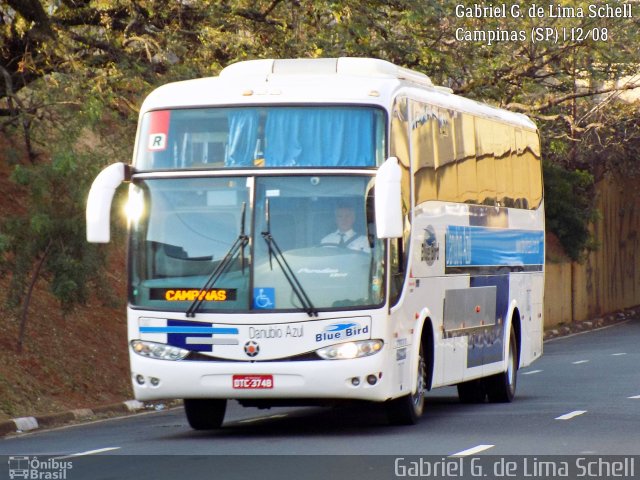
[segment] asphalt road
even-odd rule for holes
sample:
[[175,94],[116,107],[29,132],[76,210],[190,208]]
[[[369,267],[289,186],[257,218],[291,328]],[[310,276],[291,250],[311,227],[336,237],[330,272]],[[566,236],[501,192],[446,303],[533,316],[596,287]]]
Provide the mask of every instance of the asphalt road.
[[[640,455],[640,318],[610,327],[546,342],[544,356],[530,367],[519,371],[517,397],[512,404],[463,405],[459,403],[455,388],[435,390],[428,395],[427,414],[418,425],[409,427],[389,426],[380,409],[359,405],[335,408],[244,409],[234,402],[230,404],[223,429],[213,432],[197,432],[190,429],[181,408],[10,437],[0,440],[0,456],[21,457],[55,458],[54,471],[63,462],[71,462],[64,479],[89,478],[189,478],[229,478],[387,478],[408,477],[411,471],[396,459],[413,456],[428,458],[429,478],[475,478],[477,472],[488,478],[508,478],[503,459],[513,455],[545,456]],[[501,465],[490,470],[471,472],[469,465],[463,475],[456,474],[453,459],[477,455],[500,460]],[[632,475],[640,477],[640,460],[638,456]],[[438,477],[435,462],[449,474]],[[0,478],[10,471],[0,464]]]

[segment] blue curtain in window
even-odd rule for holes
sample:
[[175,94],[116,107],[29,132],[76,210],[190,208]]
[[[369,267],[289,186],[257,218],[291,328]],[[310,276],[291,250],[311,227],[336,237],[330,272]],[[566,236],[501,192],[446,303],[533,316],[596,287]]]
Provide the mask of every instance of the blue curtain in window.
[[259,117],[258,109],[251,109],[244,109],[230,110],[228,115],[229,129],[229,138],[228,147],[225,160],[225,166],[230,167],[246,167],[253,166],[253,162],[258,135]]
[[265,129],[266,144],[264,153],[266,166],[272,167],[283,166],[318,166],[322,167],[347,166],[375,166],[374,113],[371,109],[357,108],[285,108],[269,109]]

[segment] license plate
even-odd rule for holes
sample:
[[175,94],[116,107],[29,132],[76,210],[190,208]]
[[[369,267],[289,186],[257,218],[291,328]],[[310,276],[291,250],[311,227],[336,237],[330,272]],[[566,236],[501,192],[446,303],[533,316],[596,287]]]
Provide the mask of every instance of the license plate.
[[273,375],[233,375],[232,380],[234,390],[235,389],[272,389],[274,385],[273,379]]

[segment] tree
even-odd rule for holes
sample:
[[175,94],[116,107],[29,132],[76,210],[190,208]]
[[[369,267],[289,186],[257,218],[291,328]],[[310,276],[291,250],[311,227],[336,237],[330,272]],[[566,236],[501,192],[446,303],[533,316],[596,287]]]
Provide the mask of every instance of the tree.
[[86,302],[91,286],[105,286],[100,276],[105,264],[105,252],[92,245],[87,245],[84,236],[84,203],[89,176],[78,174],[83,171],[96,173],[96,165],[92,165],[92,158],[72,152],[56,152],[51,162],[29,168],[17,167],[13,175],[14,181],[27,187],[29,192],[29,209],[26,215],[11,216],[3,221],[5,265],[12,273],[8,294],[8,301],[11,306],[20,307],[20,333],[18,341],[18,351],[23,350],[28,310],[36,282],[41,276],[47,279],[51,291],[58,299],[63,312],[69,311],[75,304]]
[[584,253],[597,248],[589,228],[589,224],[597,220],[598,214],[594,207],[592,200],[594,196],[594,177],[587,172],[579,170],[569,171],[550,161],[544,161],[545,196],[547,220],[546,227],[551,231],[555,233],[563,246],[566,254],[574,261],[579,261],[583,259]]
[[[592,147],[597,135],[606,134],[620,119],[609,109],[601,110],[622,92],[640,87],[640,77],[636,76],[640,68],[635,49],[640,29],[640,18],[589,18],[589,7],[592,2],[574,1],[569,4],[574,10],[574,16],[563,17],[550,17],[549,4],[544,4],[544,17],[529,18],[530,2],[513,2],[520,6],[521,18],[453,19],[450,30],[506,32],[523,31],[528,41],[507,42],[497,41],[490,45],[485,42],[455,42],[448,38],[443,42],[455,48],[450,57],[458,60],[449,63],[450,86],[457,92],[477,98],[491,99],[501,106],[527,114],[539,122],[545,138],[567,144],[562,159],[555,155],[556,160],[570,170],[580,168],[599,174],[605,173],[593,163]],[[531,29],[538,27],[557,29],[560,40],[531,42]],[[594,112],[605,112],[609,115],[593,115]],[[627,157],[627,162],[634,162],[632,155]],[[473,2],[462,2],[467,6]],[[584,16],[577,16],[579,10]]]

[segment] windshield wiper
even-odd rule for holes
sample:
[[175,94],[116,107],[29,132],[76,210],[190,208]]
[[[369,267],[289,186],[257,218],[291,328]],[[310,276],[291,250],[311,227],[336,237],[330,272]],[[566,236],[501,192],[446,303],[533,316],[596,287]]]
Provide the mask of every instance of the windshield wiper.
[[245,233],[246,202],[243,202],[241,218],[240,233],[221,261],[211,273],[207,279],[204,285],[200,288],[199,293],[186,312],[187,317],[194,317],[197,311],[203,303],[206,296],[206,292],[212,288],[222,275],[227,268],[231,265],[234,258],[240,251],[241,255],[241,268],[244,275],[245,266],[244,249],[249,241],[249,237]]
[[277,244],[270,230],[270,217],[269,200],[268,197],[265,201],[266,231],[261,233],[268,247],[270,265],[272,269],[272,259],[274,257],[284,275],[301,304],[304,311],[311,317],[318,317],[318,311],[313,305],[310,299],[293,271],[286,260],[283,253]]

